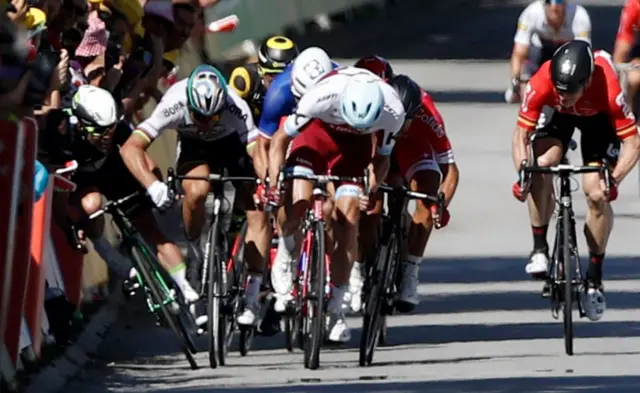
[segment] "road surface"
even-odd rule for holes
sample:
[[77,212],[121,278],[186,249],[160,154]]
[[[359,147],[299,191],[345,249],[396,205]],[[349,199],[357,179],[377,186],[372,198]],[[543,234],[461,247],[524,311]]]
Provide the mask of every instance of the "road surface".
[[[107,339],[94,365],[64,391],[71,393],[136,392],[189,393],[222,392],[469,392],[489,393],[518,392],[596,392],[619,393],[640,391],[640,325],[638,321],[640,277],[638,233],[639,224],[638,174],[634,171],[621,186],[619,199],[614,206],[617,216],[608,251],[605,272],[609,310],[599,323],[577,322],[574,358],[564,355],[561,322],[551,318],[547,302],[539,297],[540,284],[529,281],[522,268],[532,244],[525,206],[511,198],[510,186],[515,177],[510,158],[510,146],[517,108],[500,102],[508,78],[506,61],[497,59],[500,53],[509,53],[510,36],[505,36],[515,23],[516,6],[494,7],[467,12],[458,20],[465,28],[454,29],[442,20],[432,27],[456,42],[472,41],[469,58],[481,58],[477,44],[490,49],[492,61],[464,61],[453,53],[454,61],[393,61],[396,71],[408,73],[434,92],[447,125],[461,171],[460,187],[451,207],[452,219],[449,227],[433,234],[420,270],[422,302],[414,314],[389,318],[389,346],[377,350],[372,368],[357,367],[360,319],[352,316],[348,321],[353,330],[353,341],[344,348],[322,349],[320,371],[304,370],[300,350],[289,355],[283,347],[283,335],[268,339],[257,338],[254,351],[243,359],[235,349],[226,367],[210,370],[205,353],[196,355],[202,369],[190,372],[170,333],[154,326],[149,317],[129,309]],[[597,7],[605,16],[593,25],[615,28],[619,7]],[[579,228],[582,224],[586,207],[581,192],[575,194]],[[595,41],[613,41],[604,33]],[[484,30],[477,27],[485,22],[495,26]],[[502,34],[493,41],[487,32]],[[579,247],[585,255],[586,247],[582,238]],[[421,44],[416,40],[413,51],[418,52]]]

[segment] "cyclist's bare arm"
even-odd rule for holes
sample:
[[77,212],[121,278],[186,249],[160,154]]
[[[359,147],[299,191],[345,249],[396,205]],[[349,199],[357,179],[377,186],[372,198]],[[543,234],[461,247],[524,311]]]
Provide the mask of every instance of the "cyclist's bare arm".
[[249,152],[253,159],[254,168],[259,179],[264,180],[266,179],[268,171],[268,157],[270,145],[270,139],[262,137],[258,137],[253,147]]
[[139,130],[135,130],[120,149],[120,153],[125,164],[134,177],[146,188],[150,187],[158,179],[149,168],[149,164],[146,152],[146,149],[151,145],[151,139]]
[[627,61],[631,52],[633,46],[632,42],[621,40],[616,40],[616,41],[613,53],[613,57],[614,63],[623,63]]
[[530,132],[522,127],[517,126],[515,130],[513,135],[512,146],[512,152],[514,168],[519,172],[522,161],[528,160],[529,156],[530,148]]
[[369,167],[369,184],[370,192],[375,192],[379,186],[384,180],[386,177],[390,167],[390,156],[386,155],[376,154],[373,159],[371,164]]
[[293,138],[286,133],[283,127],[280,127],[273,136],[270,145],[268,157],[268,172],[269,178],[275,182],[278,178],[280,170],[285,161],[287,148],[290,142]]
[[640,137],[636,131],[632,136],[628,137],[621,141],[621,151],[615,168],[612,175],[617,184],[618,183],[623,180],[634,167],[639,158],[640,144]]
[[510,74],[512,79],[520,76],[522,68],[528,54],[529,46],[519,43],[515,43],[514,45],[510,62],[510,67],[511,71]]
[[444,164],[440,164],[439,166],[443,176],[443,180],[439,191],[444,193],[445,197],[445,207],[448,207],[456,191],[457,187],[459,183],[459,170],[457,165],[454,161],[453,163]]

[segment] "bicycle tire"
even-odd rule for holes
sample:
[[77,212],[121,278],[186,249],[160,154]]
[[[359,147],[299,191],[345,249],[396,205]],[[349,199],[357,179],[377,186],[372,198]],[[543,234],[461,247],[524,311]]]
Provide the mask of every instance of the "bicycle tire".
[[[248,228],[248,224],[245,220],[234,242],[233,264],[232,271],[233,287],[235,291],[231,298],[234,303],[229,308],[233,311],[227,320],[229,324],[226,326],[228,334],[233,334],[233,330],[238,327],[240,332],[239,343],[239,349],[241,356],[246,356],[250,350],[255,331],[254,327],[239,326],[236,321],[236,317],[241,310],[244,303],[244,286],[246,279],[245,271],[246,273],[244,258],[246,233]],[[230,340],[226,341],[229,345]]]
[[239,351],[242,357],[247,355],[250,351],[254,335],[255,329],[252,327],[246,326],[240,328]]
[[563,257],[565,285],[565,294],[563,315],[564,335],[565,351],[567,355],[572,356],[573,354],[573,340],[574,336],[573,327],[573,317],[572,313],[573,309],[573,297],[574,290],[573,285],[571,261],[570,236],[570,212],[564,207],[563,218]]
[[208,351],[210,368],[217,368],[218,364],[218,356],[219,340],[218,336],[219,328],[219,297],[220,291],[218,277],[221,277],[220,271],[221,269],[221,261],[219,261],[219,254],[217,248],[217,244],[219,221],[218,215],[216,215],[208,233],[209,254],[207,263],[209,276],[207,282],[207,319]]
[[[182,333],[176,325],[174,317],[163,300],[158,284],[150,271],[145,261],[146,260],[145,253],[139,249],[140,245],[135,245],[131,247],[131,254],[139,274],[141,274],[144,281],[145,285],[149,290],[154,302],[159,305],[161,314],[170,329],[176,337],[179,345],[180,349],[186,357],[191,369],[195,370],[199,368],[189,349],[185,338]],[[136,242],[141,242],[137,238]],[[148,249],[147,252],[151,253]]]
[[295,339],[294,334],[294,324],[293,317],[286,316],[283,321],[285,329],[284,328],[285,338],[285,347],[288,352],[291,353],[293,352],[294,343]]
[[319,221],[314,223],[312,227],[312,248],[310,253],[309,274],[307,274],[307,297],[306,301],[307,307],[307,322],[309,329],[305,338],[304,351],[304,362],[305,368],[314,370],[319,368],[320,360],[320,350],[324,337],[324,307],[325,285],[325,227],[323,222]]
[[390,260],[394,255],[394,249],[397,243],[396,234],[392,233],[383,252],[378,252],[375,265],[372,269],[372,277],[368,277],[371,283],[371,289],[368,295],[368,299],[363,317],[363,323],[359,354],[359,365],[362,367],[369,366],[372,362],[377,341],[378,341],[382,323],[382,303],[385,299],[387,294],[387,284],[396,278],[389,275]]

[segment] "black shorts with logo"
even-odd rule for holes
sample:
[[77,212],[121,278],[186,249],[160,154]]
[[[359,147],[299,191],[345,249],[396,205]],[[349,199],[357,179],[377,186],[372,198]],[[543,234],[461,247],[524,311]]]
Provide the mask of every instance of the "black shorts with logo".
[[211,173],[216,173],[223,174],[225,168],[228,176],[255,176],[252,161],[247,152],[246,145],[236,132],[215,141],[207,142],[186,137],[180,137],[178,150],[177,167],[177,173],[183,175],[200,164],[207,164]]
[[613,165],[617,163],[620,147],[620,142],[612,125],[608,113],[601,113],[591,116],[579,116],[558,112],[549,107],[545,107],[542,113],[536,129],[536,140],[546,138],[556,138],[561,141],[564,155],[567,151],[574,132],[576,128],[580,130],[581,136],[580,142],[582,158],[584,165],[595,162],[599,162],[605,158]]

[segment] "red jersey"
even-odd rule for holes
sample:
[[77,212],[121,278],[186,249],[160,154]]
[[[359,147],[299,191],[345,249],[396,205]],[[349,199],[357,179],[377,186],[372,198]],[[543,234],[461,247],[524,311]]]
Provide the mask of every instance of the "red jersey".
[[595,65],[591,83],[587,87],[582,96],[572,108],[565,108],[559,105],[559,100],[552,81],[550,69],[551,61],[545,62],[540,69],[531,79],[527,85],[520,109],[518,118],[517,125],[529,131],[533,131],[544,106],[549,106],[561,113],[566,113],[578,116],[591,116],[601,113],[607,113],[614,129],[621,140],[625,139],[637,133],[635,116],[627,105],[626,97],[621,88],[616,71],[609,54],[604,51],[595,51],[594,56]]
[[636,0],[627,0],[621,14],[619,27],[616,40],[629,43],[633,43],[635,39],[635,33],[640,29],[640,1]]
[[437,109],[430,95],[424,91],[422,93],[422,106],[418,110],[409,128],[398,137],[396,147],[396,151],[405,154],[407,150],[411,150],[418,149],[421,145],[423,150],[425,145],[430,145],[434,159],[440,164],[450,164],[455,162],[451,144],[446,134],[444,121],[440,113]]

